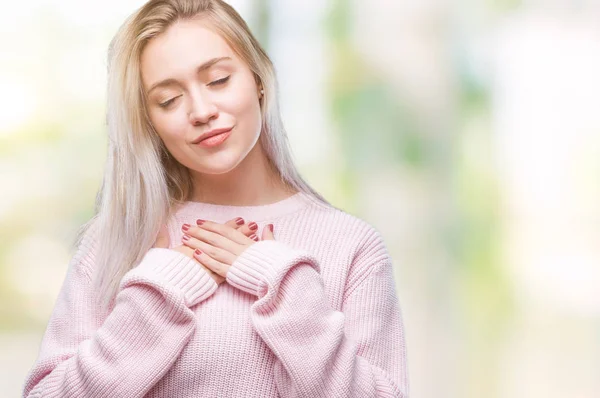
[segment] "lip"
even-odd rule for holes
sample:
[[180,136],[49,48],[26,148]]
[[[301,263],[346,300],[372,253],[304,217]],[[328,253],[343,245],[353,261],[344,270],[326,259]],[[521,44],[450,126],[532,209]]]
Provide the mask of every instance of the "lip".
[[219,146],[226,140],[227,140],[231,133],[231,130],[229,130],[219,134],[213,135],[201,141],[197,144],[195,145],[201,146],[206,148],[210,148]]
[[233,127],[230,127],[226,128],[221,128],[212,130],[204,133],[192,141],[192,144],[197,144],[201,142],[203,140],[222,133],[230,131]]

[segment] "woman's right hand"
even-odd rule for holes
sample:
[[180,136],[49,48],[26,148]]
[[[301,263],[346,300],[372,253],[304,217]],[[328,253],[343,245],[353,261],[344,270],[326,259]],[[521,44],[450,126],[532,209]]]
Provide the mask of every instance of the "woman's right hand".
[[[166,225],[163,225],[154,243],[153,248],[169,248],[170,244],[170,239]],[[244,234],[249,237],[255,233],[255,231],[251,230],[246,222],[242,219],[243,223],[239,225],[236,222],[239,218],[227,221],[225,224],[239,230]],[[193,254],[195,249],[185,245],[180,245],[170,249],[180,252],[193,259],[196,260]],[[211,270],[198,262],[201,267],[205,269],[218,285],[225,281],[225,278],[215,273]]]

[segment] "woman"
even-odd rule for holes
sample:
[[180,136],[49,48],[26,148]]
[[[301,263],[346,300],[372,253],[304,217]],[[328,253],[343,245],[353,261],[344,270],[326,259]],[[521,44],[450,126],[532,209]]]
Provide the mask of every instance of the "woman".
[[24,384],[23,397],[408,397],[405,338],[401,313],[395,290],[391,260],[381,236],[371,225],[330,205],[304,182],[293,165],[278,107],[276,78],[273,65],[240,16],[221,0],[150,0],[125,22],[109,46],[108,114],[109,154],[96,214],[84,228],[41,344],[40,353]]

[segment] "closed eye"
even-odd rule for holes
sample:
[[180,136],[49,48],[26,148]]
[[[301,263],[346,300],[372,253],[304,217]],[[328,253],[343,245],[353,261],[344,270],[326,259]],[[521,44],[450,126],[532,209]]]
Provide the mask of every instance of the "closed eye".
[[223,84],[229,80],[230,76],[227,76],[227,77],[214,81],[208,84],[210,85],[210,86]]
[[165,108],[169,106],[175,99],[179,97],[180,96],[178,96],[171,99],[159,104],[160,107]]
[[[227,77],[214,81],[208,84],[209,86],[220,85],[225,83],[229,80],[230,76],[227,76]],[[180,96],[178,96],[159,104],[160,107],[165,108],[169,106],[173,101],[179,97]]]

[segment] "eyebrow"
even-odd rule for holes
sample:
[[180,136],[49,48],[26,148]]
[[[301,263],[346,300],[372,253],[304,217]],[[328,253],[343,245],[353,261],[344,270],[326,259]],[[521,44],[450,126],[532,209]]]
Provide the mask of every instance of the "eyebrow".
[[[231,57],[226,56],[220,57],[213,58],[205,62],[198,67],[196,73],[202,72],[210,68],[217,63],[224,60],[231,60]],[[173,78],[170,78],[163,80],[153,84],[146,93],[147,95],[156,88],[170,85],[177,82],[177,80]]]

